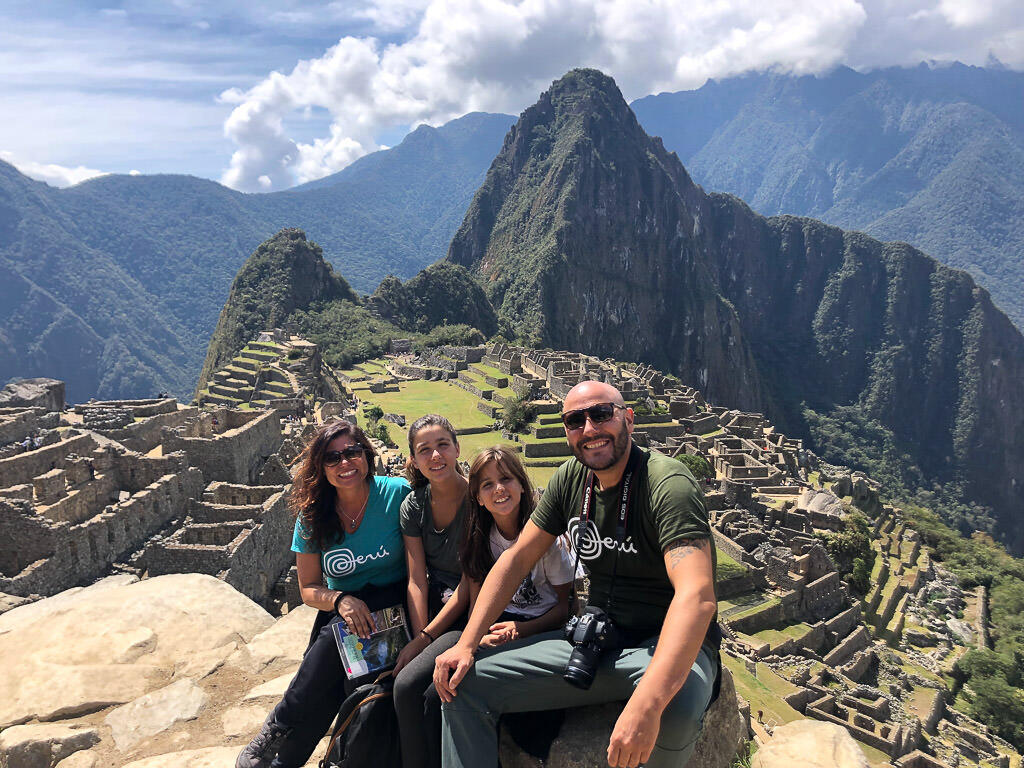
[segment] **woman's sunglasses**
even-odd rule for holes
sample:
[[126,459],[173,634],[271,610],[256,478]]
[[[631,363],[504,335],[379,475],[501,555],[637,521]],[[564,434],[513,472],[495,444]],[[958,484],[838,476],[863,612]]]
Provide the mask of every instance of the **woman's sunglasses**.
[[343,458],[350,461],[362,455],[365,449],[362,445],[357,444],[353,444],[339,451],[327,451],[324,455],[323,465],[329,467],[337,466]]
[[625,410],[625,406],[613,403],[601,403],[586,408],[569,411],[561,414],[562,422],[567,430],[572,431],[584,428],[588,417],[593,424],[600,424],[608,421],[614,416],[616,408]]

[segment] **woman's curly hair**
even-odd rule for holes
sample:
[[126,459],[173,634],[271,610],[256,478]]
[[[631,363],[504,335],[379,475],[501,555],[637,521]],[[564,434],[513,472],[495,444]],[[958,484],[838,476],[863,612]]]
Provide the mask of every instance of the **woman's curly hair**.
[[341,436],[349,436],[364,449],[364,457],[368,465],[366,484],[372,484],[377,455],[369,439],[361,428],[343,420],[336,420],[323,425],[312,434],[303,450],[291,464],[298,465],[293,476],[293,483],[288,505],[294,515],[301,518],[306,531],[321,551],[344,538],[344,533],[335,510],[336,491],[324,475],[324,457],[331,442]]

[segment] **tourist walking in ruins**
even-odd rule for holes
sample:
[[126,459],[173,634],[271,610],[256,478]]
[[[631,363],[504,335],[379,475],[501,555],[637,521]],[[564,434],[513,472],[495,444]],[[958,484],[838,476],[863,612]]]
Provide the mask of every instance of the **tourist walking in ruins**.
[[[498,556],[515,543],[534,506],[533,488],[516,453],[506,447],[496,446],[480,452],[474,459],[468,480],[468,515],[465,534],[460,553],[462,576],[456,599],[465,599],[471,608],[487,573]],[[567,618],[570,587],[573,579],[573,565],[570,555],[560,540],[556,540],[524,578],[503,612],[491,625],[480,643],[486,647],[497,647],[514,640],[561,627]],[[438,636],[400,674],[395,686],[395,702],[399,717],[404,768],[421,767],[440,768],[441,701],[432,679],[435,659],[458,642],[460,631],[454,630]],[[426,634],[433,634],[436,625],[440,633],[443,622],[426,626]]]
[[398,511],[410,488],[404,479],[373,475],[376,454],[364,431],[342,419],[319,427],[299,457],[289,504],[296,515],[292,549],[296,554],[298,577],[303,602],[320,610],[301,665],[285,693],[251,743],[244,748],[236,761],[236,768],[297,768],[304,765],[335,717],[348,686],[330,624],[342,621],[360,638],[370,635],[373,611],[403,603],[406,590],[406,569]]
[[435,656],[449,648],[447,631],[454,628],[462,629],[469,602],[467,588],[459,589],[462,573],[459,558],[469,507],[468,483],[459,464],[460,449],[455,428],[444,416],[429,414],[416,420],[409,428],[409,457],[405,471],[414,491],[402,503],[401,520],[408,573],[408,605],[412,640],[402,651],[396,664],[394,703],[399,716],[404,768],[418,768],[440,764],[440,705],[438,700],[424,697],[424,689],[431,684]]

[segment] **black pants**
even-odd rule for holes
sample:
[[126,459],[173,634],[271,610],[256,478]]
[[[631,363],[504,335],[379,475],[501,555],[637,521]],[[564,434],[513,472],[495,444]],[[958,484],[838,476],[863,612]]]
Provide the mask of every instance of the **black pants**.
[[[347,679],[342,666],[338,648],[330,626],[342,619],[331,612],[320,611],[318,615],[310,641],[298,670],[281,700],[274,710],[274,721],[291,730],[271,764],[272,768],[299,768],[305,765],[320,739],[326,734],[345,697],[363,681]],[[370,586],[350,594],[364,601],[371,611],[405,602],[405,580],[382,587]]]

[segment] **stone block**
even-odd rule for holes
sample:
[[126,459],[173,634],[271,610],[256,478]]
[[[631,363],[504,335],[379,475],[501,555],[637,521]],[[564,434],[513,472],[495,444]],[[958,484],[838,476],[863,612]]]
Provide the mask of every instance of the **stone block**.
[[75,752],[89,748],[99,741],[97,729],[74,725],[46,724],[20,725],[5,729],[0,736],[0,765],[4,768],[51,768],[54,764]]
[[844,728],[835,724],[808,720],[799,720],[775,728],[771,739],[757,751],[751,764],[752,768],[821,768],[825,766],[832,768],[869,768],[869,764],[862,751],[853,738]]
[[[622,708],[620,703],[569,709],[559,736],[554,742],[547,760],[543,762],[520,751],[507,735],[503,735],[500,758],[503,768],[590,768],[607,765],[606,749],[609,737]],[[748,737],[748,724],[741,715],[731,673],[724,667],[720,696],[707,712],[703,729],[687,768],[729,768],[735,756]]]

